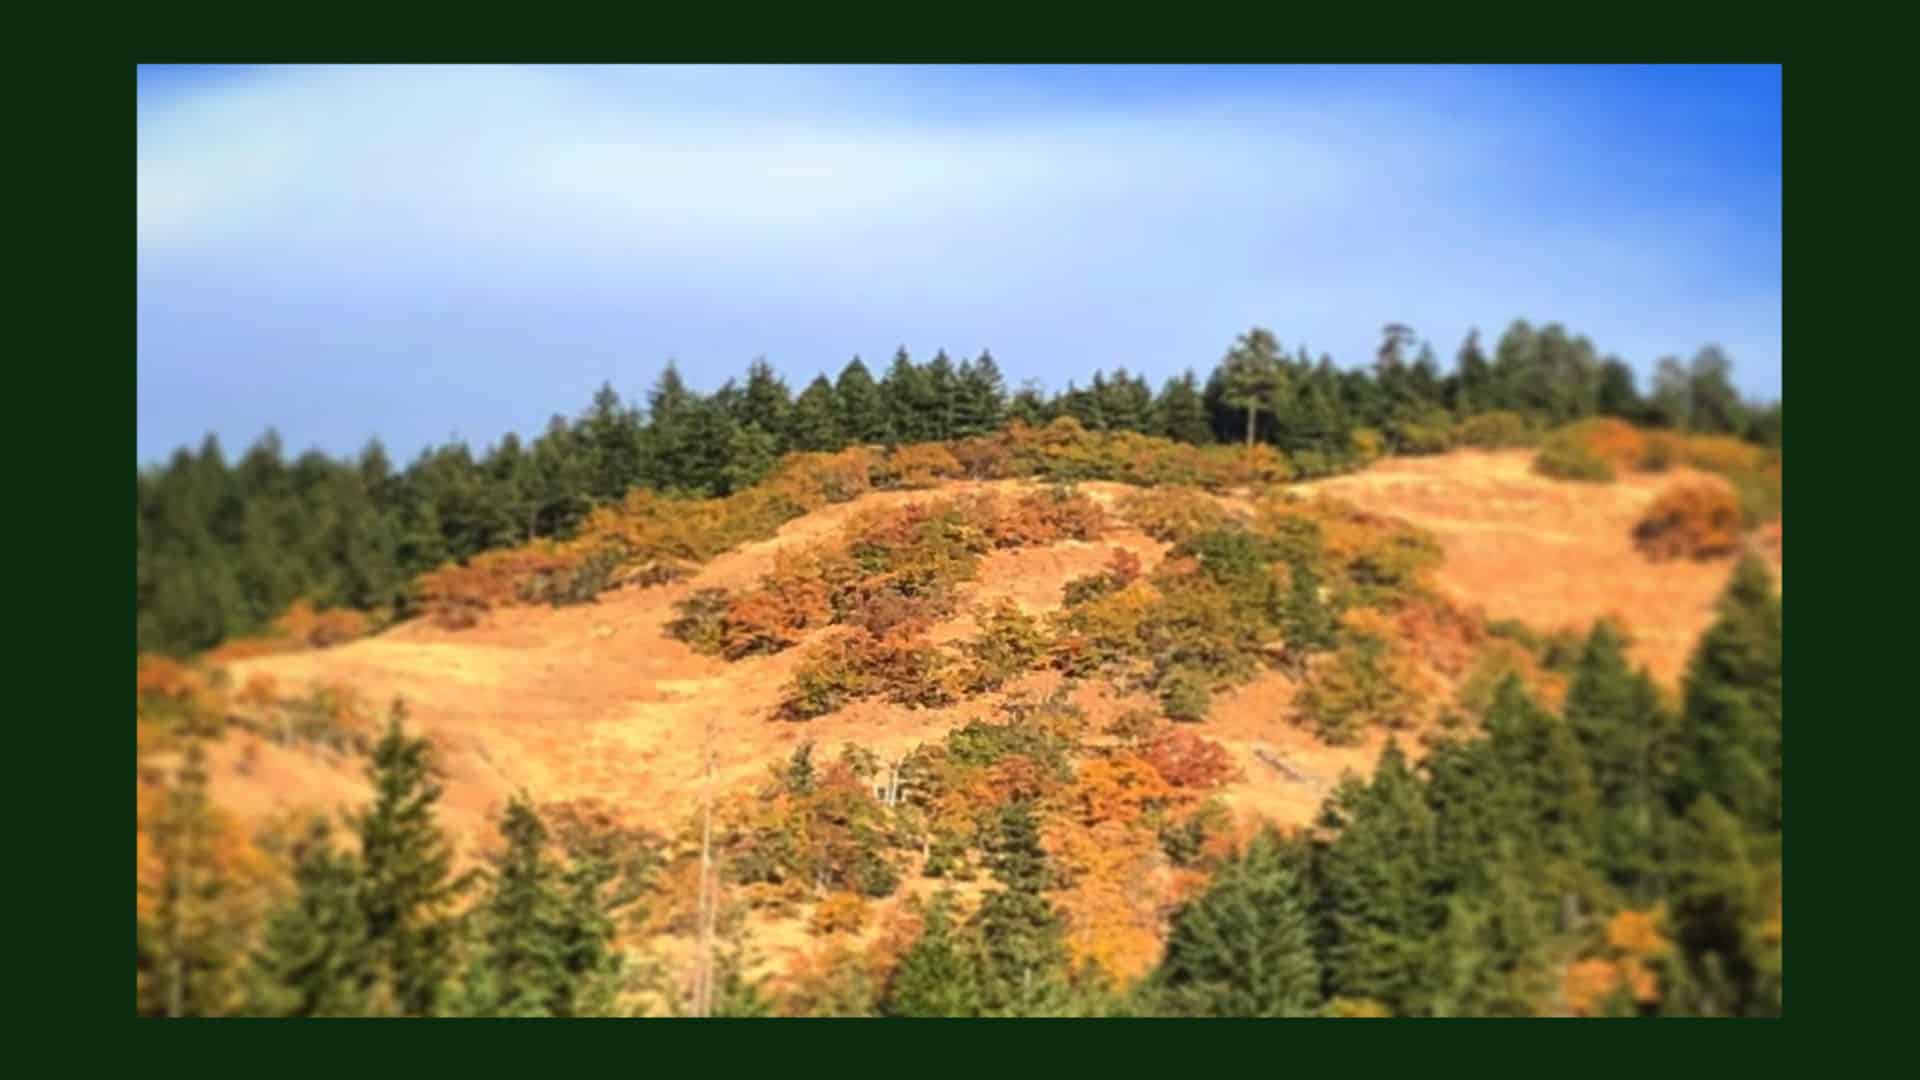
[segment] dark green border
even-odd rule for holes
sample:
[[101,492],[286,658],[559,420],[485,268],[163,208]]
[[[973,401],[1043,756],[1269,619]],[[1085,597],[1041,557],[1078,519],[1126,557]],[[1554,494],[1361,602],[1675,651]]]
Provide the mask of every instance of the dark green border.
[[[1461,42],[1461,9],[1438,10],[1430,21],[1453,31],[1456,51],[1427,38],[1428,27],[1381,12],[1345,47],[1329,44],[1308,13],[1272,8],[1177,28],[1110,10],[1096,17],[1036,26],[1041,9],[1029,8],[1019,24],[997,18],[966,27],[908,28],[906,19],[872,17],[850,35],[813,13],[733,15],[726,34],[695,38],[654,26],[623,34],[610,30],[553,34],[518,25],[500,36],[435,25],[431,46],[381,47],[328,34],[302,28],[301,41],[262,46],[243,24],[230,24],[224,40],[173,24],[144,37],[133,50],[132,62],[236,62],[268,55],[285,62],[1007,62],[1651,62],[1784,62],[1783,38],[1759,10],[1729,20],[1669,7],[1657,32],[1590,10],[1572,35],[1565,26],[1507,46]],[[576,1023],[529,1059],[556,1071],[579,1069],[648,1071],[697,1067],[724,1074],[790,1070],[801,1063],[828,1069],[915,1071],[947,1063],[938,1052],[949,1039],[966,1055],[946,1057],[965,1071],[1041,1066],[1079,1071],[1112,1061],[1136,1063],[1154,1071],[1286,1070],[1320,1064],[1302,1050],[1323,1048],[1339,1055],[1324,1064],[1344,1070],[1473,1071],[1508,1062],[1533,1071],[1586,1064],[1656,1070],[1702,1053],[1701,1064],[1719,1073],[1738,1067],[1737,1060],[1787,1062],[1776,1053],[1785,1024],[1777,1022],[1631,1024],[1544,1022],[1489,1027],[1499,1021],[1394,1021],[1372,1024],[1297,1023],[1283,1028],[1232,1021],[1172,1020],[1097,1023],[960,1021],[838,1025],[830,1021],[764,1021],[732,1030],[689,1022],[657,1021],[644,1026]],[[29,806],[80,808],[74,833],[36,828],[16,818],[46,851],[79,855],[43,864],[73,867],[79,873],[42,876],[13,865],[12,882],[44,881],[51,907],[46,919],[15,923],[28,947],[16,985],[61,1028],[68,1017],[96,1032],[98,1016],[133,1021],[136,1050],[177,1050],[206,1065],[233,1063],[274,1070],[296,1063],[284,1050],[299,1045],[305,1060],[326,1066],[354,1054],[370,1065],[380,1059],[361,1052],[412,1042],[441,1049],[477,1047],[498,1064],[507,1026],[498,1021],[466,1021],[455,1035],[443,1028],[362,1023],[327,1028],[268,1021],[213,1021],[165,1025],[134,1020],[125,1001],[125,885],[94,852],[114,836],[124,844],[124,776],[99,769],[95,739],[42,752],[43,770],[22,760],[15,772],[40,790],[27,793]],[[51,351],[25,350],[16,359],[73,380],[72,387],[48,387],[45,403],[22,396],[19,416],[48,430],[28,444],[61,448],[74,456],[81,473],[58,479],[77,530],[16,517],[16,532],[61,535],[93,566],[124,558],[124,513],[93,494],[125,481],[132,439],[75,438],[74,411],[44,407],[53,401],[97,401],[103,393],[99,378],[85,361],[47,364],[54,356],[75,352],[71,329],[98,336],[100,355],[138,351],[133,305],[124,308],[124,323],[72,289],[73,316],[53,322],[62,328]],[[1796,823],[1794,912],[1801,927],[1818,928],[1818,945],[1795,950],[1797,996],[1792,1015],[1845,1014],[1875,1003],[1905,1002],[1856,977],[1877,960],[1894,970],[1905,965],[1889,952],[1828,942],[1829,931],[1844,931],[1866,913],[1827,912],[1822,897],[1843,880],[1872,881],[1857,863],[1847,871],[1849,837],[1819,828],[1823,790],[1847,806],[1846,776],[1828,769],[1820,738],[1795,739],[1795,772],[1815,795],[1796,801]],[[85,251],[75,240],[95,240],[100,251],[66,261],[97,273],[131,254],[130,145],[103,136],[131,116],[132,64],[95,67],[59,80],[65,105],[77,104],[99,120],[66,132],[98,130],[102,136],[66,140],[78,155],[57,173],[76,198],[72,214],[57,215],[60,246]],[[108,611],[126,610],[129,581],[111,574],[30,572],[21,575],[47,592],[30,610],[66,613],[76,624],[64,638],[95,655],[111,651]],[[124,687],[99,678],[90,664],[49,680],[59,686],[59,702],[26,721],[49,732],[69,716],[111,716],[124,708]],[[1848,157],[1803,148],[1840,136],[1853,107],[1831,102],[1787,109],[1803,161]],[[1852,318],[1820,319],[1822,283],[1848,287],[1852,273],[1818,280],[1810,273],[1798,278],[1797,311],[1811,314],[1785,324],[1789,338],[1798,327],[1822,326],[1822,350],[1832,355],[1831,329],[1864,322],[1857,299]],[[1830,704],[1824,679],[1822,715],[1801,730],[1899,720],[1900,707],[1859,708]],[[1797,415],[1804,424],[1810,395],[1817,429],[1846,415],[1829,408],[1822,380],[1802,380]],[[1825,474],[1812,491],[1815,522],[1826,520],[1821,503],[1847,498],[1838,478]],[[1819,618],[1835,591],[1825,586],[1802,592],[1820,626],[1845,626],[1845,621]],[[1812,205],[1823,180],[1797,170],[1787,192]],[[108,1040],[56,1037],[89,1058],[107,1053]],[[1825,664],[1820,633],[1799,665]],[[131,364],[123,387],[131,414],[135,387]],[[1794,79],[1795,93],[1810,99],[1813,79]],[[1504,23],[1508,35],[1527,24],[1512,17]],[[620,40],[618,50],[580,42]],[[1550,20],[1538,11],[1531,21],[1545,30]],[[1068,1050],[1065,1060],[1048,1051],[1054,1045]]]

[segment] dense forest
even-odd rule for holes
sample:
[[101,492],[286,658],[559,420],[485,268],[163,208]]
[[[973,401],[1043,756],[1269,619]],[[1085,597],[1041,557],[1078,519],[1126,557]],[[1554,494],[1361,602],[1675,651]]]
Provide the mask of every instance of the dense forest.
[[956,363],[943,352],[919,364],[902,349],[878,376],[856,357],[832,380],[821,374],[797,394],[763,361],[709,395],[692,391],[669,364],[639,407],[605,385],[576,419],[555,416],[530,444],[509,433],[480,454],[460,442],[429,449],[400,469],[376,441],[350,461],[310,451],[292,459],[271,431],[230,464],[216,438],[137,472],[137,649],[185,655],[262,630],[297,601],[402,619],[417,610],[416,577],[487,551],[540,539],[572,537],[595,508],[616,504],[635,487],[686,499],[723,496],[755,486],[790,452],[945,441],[1069,417],[1091,432],[1134,432],[1196,445],[1264,444],[1285,455],[1292,476],[1313,477],[1352,469],[1378,453],[1437,453],[1457,445],[1463,420],[1498,414],[1516,416],[1543,429],[1594,416],[1618,417],[1647,427],[1733,436],[1778,450],[1782,441],[1782,405],[1746,403],[1731,385],[1729,360],[1715,347],[1704,348],[1687,364],[1663,358],[1647,391],[1637,388],[1632,368],[1557,325],[1514,323],[1489,352],[1470,334],[1447,372],[1408,327],[1389,325],[1371,366],[1340,368],[1328,356],[1286,352],[1272,332],[1256,328],[1239,339],[1203,381],[1190,370],[1154,389],[1122,368],[1048,395],[1030,384],[1012,392],[990,353]]

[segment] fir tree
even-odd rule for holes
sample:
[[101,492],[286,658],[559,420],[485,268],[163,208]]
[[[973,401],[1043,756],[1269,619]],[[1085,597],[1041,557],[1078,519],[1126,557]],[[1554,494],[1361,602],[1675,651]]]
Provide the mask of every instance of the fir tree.
[[173,1018],[222,1015],[232,1006],[234,960],[238,951],[237,934],[243,929],[232,924],[222,906],[234,887],[213,852],[217,820],[208,798],[208,773],[199,738],[189,740],[184,760],[168,790],[163,814],[153,823],[152,831],[160,878],[149,886],[154,902],[153,920],[144,935],[146,977],[140,981],[140,1014]]
[[1015,801],[1001,810],[988,851],[987,863],[1000,888],[987,895],[972,923],[980,941],[983,1011],[987,1016],[1042,1016],[1060,1008],[1067,990],[1064,925],[1043,894],[1053,880],[1039,836],[1039,827],[1031,804]]
[[1190,370],[1165,382],[1154,407],[1158,434],[1177,441],[1199,445],[1204,445],[1213,441],[1212,429],[1208,420],[1205,402],[1200,393],[1194,373]]
[[926,911],[922,931],[901,958],[887,984],[879,1005],[880,1015],[896,1017],[970,1017],[980,1015],[981,997],[975,951],[962,937],[952,919],[953,893],[944,889],[934,895]]
[[840,433],[839,409],[833,386],[824,375],[820,375],[808,385],[795,402],[791,415],[791,441],[794,449],[806,451],[821,452],[836,450],[847,443]]
[[1699,796],[1710,793],[1750,828],[1778,833],[1782,819],[1782,611],[1765,565],[1751,555],[1740,560],[1719,603],[1717,620],[1702,637],[1689,664],[1685,680],[1684,711],[1687,747],[1673,800],[1676,809],[1683,809]]
[[878,385],[857,355],[841,372],[835,384],[839,431],[850,443],[866,445],[884,442],[888,436],[887,404]]
[[914,364],[905,348],[900,347],[880,384],[887,423],[887,437],[893,443],[909,443],[927,441],[935,437],[938,425],[938,404],[925,370]]
[[1271,332],[1261,328],[1256,328],[1242,336],[1222,362],[1223,384],[1222,400],[1245,415],[1243,430],[1246,446],[1251,448],[1256,438],[1258,414],[1263,411],[1272,412],[1283,388],[1277,341]]
[[1398,1015],[1417,1015],[1423,1011],[1435,960],[1433,934],[1443,923],[1445,913],[1431,886],[1435,872],[1433,821],[1417,782],[1396,742],[1388,743],[1369,785],[1350,780],[1335,793],[1326,823],[1343,830],[1325,858],[1326,917],[1329,921],[1328,983],[1333,996],[1380,1002]]
[[734,422],[739,427],[755,427],[772,438],[775,456],[785,449],[789,432],[792,403],[789,388],[764,359],[757,359],[750,365],[746,384],[736,400]]
[[465,884],[451,877],[451,848],[433,813],[443,788],[434,780],[429,741],[405,735],[404,710],[396,701],[385,736],[375,747],[368,773],[376,794],[372,807],[350,819],[360,841],[361,879],[358,899],[373,967],[382,992],[401,1015],[428,1016],[438,1012],[450,973],[456,924],[448,909]]
[[987,434],[1000,428],[1006,419],[1007,395],[1003,376],[990,352],[984,350],[975,361],[962,363],[959,377],[960,383],[959,408],[953,435],[959,437]]
[[253,957],[253,1003],[250,1013],[273,1016],[316,1017],[369,1015],[373,1004],[368,997],[374,981],[366,939],[366,924],[359,902],[360,873],[356,859],[333,848],[327,823],[318,820],[296,846],[293,874],[295,894],[270,916],[262,945]]
[[1312,1015],[1320,1004],[1321,969],[1314,948],[1300,854],[1290,852],[1279,836],[1267,831],[1256,838],[1242,857],[1219,871],[1204,895],[1184,907],[1175,917],[1162,962],[1151,978],[1166,1011],[1188,1016],[1285,1017]]

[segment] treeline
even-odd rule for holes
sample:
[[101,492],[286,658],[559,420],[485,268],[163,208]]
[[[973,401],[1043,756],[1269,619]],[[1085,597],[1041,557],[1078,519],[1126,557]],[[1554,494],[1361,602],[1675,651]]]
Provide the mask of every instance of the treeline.
[[709,395],[693,392],[670,364],[639,406],[604,385],[586,411],[572,420],[556,415],[530,444],[509,433],[479,455],[463,442],[435,447],[398,469],[377,441],[351,461],[309,452],[292,459],[271,432],[230,464],[214,437],[137,476],[137,639],[140,650],[187,654],[263,628],[296,600],[404,617],[410,610],[409,583],[422,572],[499,547],[573,535],[588,515],[638,487],[672,495],[720,497],[759,483],[785,453],[952,440],[1069,416],[1093,432],[1134,432],[1194,444],[1266,443],[1287,454],[1297,475],[1309,477],[1351,469],[1375,453],[1435,453],[1456,444],[1460,420],[1493,412],[1516,413],[1539,427],[1604,414],[1655,426],[1734,435],[1778,447],[1782,408],[1744,404],[1730,382],[1728,360],[1715,348],[1703,349],[1690,366],[1663,359],[1648,394],[1637,390],[1631,369],[1554,324],[1537,329],[1519,321],[1502,336],[1490,357],[1471,334],[1447,374],[1407,327],[1390,325],[1371,369],[1340,370],[1327,355],[1287,354],[1272,333],[1256,328],[1238,341],[1203,382],[1190,370],[1153,390],[1144,378],[1119,368],[1048,397],[1032,385],[1011,392],[990,353],[956,363],[944,353],[918,364],[902,349],[878,377],[857,357],[832,380],[821,374],[797,394],[763,361]]

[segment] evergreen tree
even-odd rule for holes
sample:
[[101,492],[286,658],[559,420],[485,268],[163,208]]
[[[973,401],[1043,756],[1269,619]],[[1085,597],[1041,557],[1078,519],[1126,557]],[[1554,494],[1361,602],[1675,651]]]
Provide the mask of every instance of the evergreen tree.
[[1320,1004],[1321,969],[1314,950],[1302,856],[1269,830],[1256,838],[1242,857],[1219,871],[1206,893],[1176,914],[1163,959],[1150,980],[1167,1011],[1186,1016],[1280,1017],[1312,1015]]
[[970,1017],[979,1015],[982,1005],[975,949],[964,939],[952,919],[953,893],[945,889],[934,895],[926,911],[922,931],[902,957],[891,976],[880,1001],[879,1010],[884,1017]]
[[1455,372],[1449,383],[1448,405],[1459,416],[1503,406],[1492,391],[1492,370],[1479,341],[1479,331],[1471,330],[1456,356]]
[[1687,744],[1672,802],[1676,810],[1684,810],[1696,798],[1709,794],[1752,829],[1775,832],[1781,828],[1783,699],[1782,694],[1782,611],[1766,566],[1750,554],[1740,560],[1720,601],[1717,620],[1703,636],[1687,668],[1683,709]]
[[1676,430],[1689,430],[1692,426],[1692,381],[1687,371],[1676,357],[1663,357],[1657,362],[1651,398],[1649,404],[1651,414],[1658,424]]
[[772,438],[775,456],[783,451],[787,445],[792,407],[791,394],[784,380],[778,377],[763,358],[754,361],[749,367],[747,382],[737,398],[734,421],[739,428],[755,427]]
[[1157,424],[1156,433],[1177,441],[1199,445],[1212,443],[1213,436],[1204,401],[1193,372],[1189,370],[1167,381],[1154,405],[1154,414]]
[[1449,897],[1445,925],[1435,942],[1436,962],[1429,1008],[1433,1015],[1456,1017],[1529,1017],[1554,1012],[1552,1001],[1557,988],[1555,930],[1529,879],[1532,869],[1510,834],[1482,855],[1487,861],[1484,886]]
[[214,834],[217,823],[209,801],[205,754],[197,738],[188,742],[184,760],[168,790],[164,813],[151,826],[160,879],[149,886],[154,902],[153,922],[143,935],[145,978],[140,980],[139,1012],[146,1016],[185,1017],[222,1015],[232,1006],[234,961],[238,950],[237,934],[243,929],[230,923],[222,906],[233,886],[214,854]]
[[884,442],[888,436],[887,404],[880,388],[857,355],[848,364],[839,375],[835,385],[839,430],[849,442],[862,445]]
[[1246,446],[1251,448],[1256,438],[1258,414],[1263,411],[1271,413],[1282,394],[1283,387],[1277,340],[1270,331],[1257,327],[1242,336],[1222,361],[1223,401],[1245,415],[1243,431]]
[[839,409],[832,383],[822,374],[812,381],[796,400],[791,415],[791,445],[796,450],[820,452],[836,450],[847,444],[840,431]]
[[758,484],[772,469],[779,459],[777,439],[756,424],[733,428],[726,445],[726,463],[723,470],[724,492],[740,491]]
[[1056,412],[1044,398],[1037,384],[1029,379],[1009,401],[1007,413],[1009,421],[1017,421],[1033,428],[1043,427],[1055,417]]
[[587,873],[555,863],[546,853],[548,833],[524,794],[511,800],[500,828],[508,847],[495,860],[488,876],[490,887],[476,914],[478,926],[476,948],[465,979],[465,1010],[474,1015],[569,1017],[594,1013],[610,999],[609,981],[617,970],[609,944],[613,926],[598,903],[598,885],[607,880],[603,870]]
[[367,998],[374,981],[366,938],[367,925],[359,903],[360,870],[354,857],[334,850],[326,822],[318,821],[295,848],[293,876],[296,894],[270,916],[261,948],[253,956],[253,1003],[249,1011],[258,1015],[303,1017],[356,1016],[370,1015],[374,1003]]
[[1671,747],[1673,733],[1649,675],[1628,669],[1624,639],[1610,623],[1601,620],[1591,630],[1565,700],[1564,711],[1569,727],[1582,744],[1600,803],[1602,862],[1616,882],[1643,900],[1651,900],[1655,891],[1664,811],[1661,796],[1672,776]]
[[1672,1010],[1688,1015],[1723,1016],[1778,1016],[1782,1010],[1782,884],[1779,834],[1754,831],[1710,793],[1694,801],[1678,833],[1679,843],[1674,865],[1676,884],[1672,921],[1680,957],[1665,995]]
[[604,383],[593,399],[592,406],[576,427],[577,443],[585,459],[584,469],[588,478],[590,497],[598,504],[617,502],[629,488],[643,481],[642,429],[637,411],[625,406],[609,382]]
[[922,426],[925,438],[942,441],[952,439],[961,413],[961,383],[955,365],[941,348],[925,368],[926,416]]
[[368,773],[376,794],[372,807],[350,819],[360,841],[361,876],[359,898],[367,945],[381,993],[401,1015],[428,1016],[438,1012],[452,964],[456,924],[448,908],[465,884],[451,877],[451,848],[435,819],[435,808],[443,789],[433,778],[432,746],[425,738],[410,738],[403,729],[404,710],[396,701],[385,736],[375,747]]
[[979,357],[970,363],[963,362],[960,371],[959,409],[953,435],[961,437],[986,434],[999,429],[1006,420],[1007,394],[1003,377],[991,353],[983,350]]
[[1646,416],[1647,408],[1636,388],[1632,369],[1616,358],[1609,357],[1601,366],[1596,397],[1596,411],[1601,414],[1639,422]]
[[1744,407],[1730,379],[1731,362],[1719,347],[1710,345],[1701,349],[1692,360],[1688,374],[1691,425],[1694,430],[1723,434],[1736,434],[1745,430],[1747,421]]
[[932,439],[937,428],[937,403],[925,370],[914,364],[904,346],[898,349],[880,385],[887,424],[887,438],[893,443],[913,443]]
[[1444,908],[1432,890],[1434,826],[1418,784],[1396,741],[1383,751],[1372,781],[1364,786],[1349,778],[1333,796],[1325,824],[1342,829],[1325,859],[1325,916],[1329,922],[1328,982],[1332,996],[1377,1001],[1397,1015],[1421,1015],[1435,962],[1433,936],[1444,920]]
[[1001,887],[987,895],[973,921],[981,950],[982,1005],[985,1016],[1028,1016],[1049,1014],[1061,1008],[1068,991],[1064,925],[1043,893],[1053,881],[1039,835],[1039,827],[1032,805],[1018,800],[1001,809],[988,850],[988,867]]

